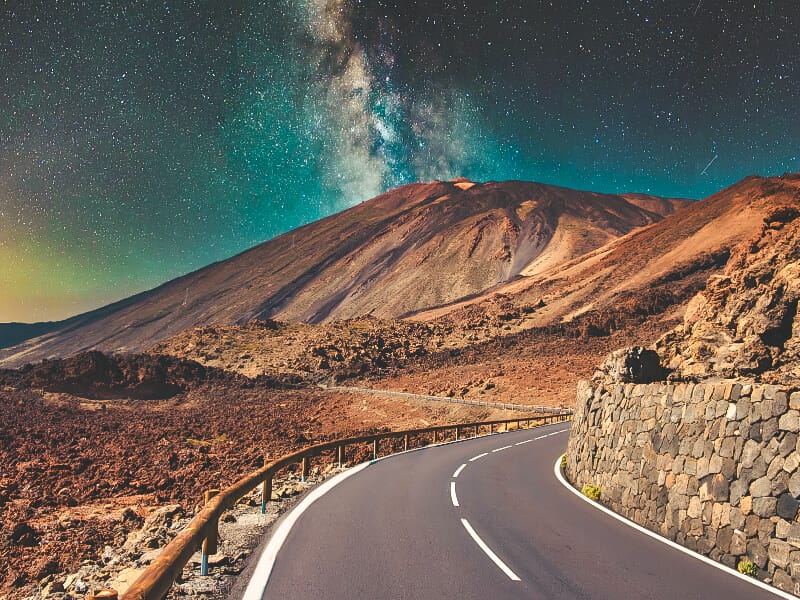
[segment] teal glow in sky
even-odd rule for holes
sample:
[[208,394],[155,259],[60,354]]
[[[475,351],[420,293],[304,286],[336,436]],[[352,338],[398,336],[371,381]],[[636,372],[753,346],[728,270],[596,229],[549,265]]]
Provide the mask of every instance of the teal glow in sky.
[[735,2],[538,2],[298,0],[224,2],[196,0],[183,3],[71,1],[2,4],[0,15],[0,321],[34,321],[66,317],[150,287],[407,182],[465,176],[475,180],[526,179],[606,192],[637,191],[699,199],[751,173],[774,174],[798,170],[800,73],[795,59],[800,42],[800,18],[794,0],[745,6]]

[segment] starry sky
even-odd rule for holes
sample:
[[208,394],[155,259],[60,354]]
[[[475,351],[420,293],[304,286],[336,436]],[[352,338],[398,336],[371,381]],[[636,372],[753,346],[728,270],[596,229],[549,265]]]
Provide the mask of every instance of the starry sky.
[[348,207],[403,183],[464,176],[476,180],[525,179],[605,192],[637,191],[699,199],[751,173],[773,175],[800,170],[800,67],[800,12],[795,1],[646,0],[458,1],[317,0],[47,1],[0,0],[0,321],[37,321],[63,318],[113,301],[236,253],[290,229]]

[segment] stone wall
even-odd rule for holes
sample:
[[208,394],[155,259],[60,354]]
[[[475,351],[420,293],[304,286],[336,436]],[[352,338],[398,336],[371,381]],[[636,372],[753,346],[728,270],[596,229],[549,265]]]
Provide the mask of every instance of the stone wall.
[[587,483],[601,487],[601,503],[641,525],[702,554],[735,568],[745,558],[759,566],[759,578],[787,591],[800,594],[800,523],[797,518],[800,494],[800,392],[772,385],[754,385],[729,382],[698,384],[685,383],[617,384],[584,381],[579,384],[577,405],[569,441],[566,474],[579,490]]

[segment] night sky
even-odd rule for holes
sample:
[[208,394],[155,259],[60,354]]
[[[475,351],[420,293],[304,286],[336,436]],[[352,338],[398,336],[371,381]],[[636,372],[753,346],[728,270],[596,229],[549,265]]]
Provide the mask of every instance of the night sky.
[[525,179],[608,192],[638,191],[699,199],[751,173],[771,175],[800,170],[800,67],[800,8],[796,1],[498,1],[264,0],[260,2],[89,2],[0,0],[0,321],[33,321],[66,317],[153,286],[404,183],[465,176],[475,180]]

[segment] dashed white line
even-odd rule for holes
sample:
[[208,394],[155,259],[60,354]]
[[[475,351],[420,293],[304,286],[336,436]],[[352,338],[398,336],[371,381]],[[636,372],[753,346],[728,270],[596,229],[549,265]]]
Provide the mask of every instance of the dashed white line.
[[466,530],[476,543],[493,562],[513,581],[521,581],[521,580],[485,543],[475,531],[466,519],[462,518],[461,521]]
[[509,446],[506,446],[492,450],[491,452],[494,453],[505,450],[506,449],[512,448],[512,445],[507,445]]
[[488,452],[483,452],[485,453],[480,454],[469,459],[469,462],[473,462],[483,457],[488,455]]
[[456,495],[456,491],[455,482],[450,482],[450,486],[451,500],[454,507],[458,507],[460,506]]
[[458,477],[463,470],[467,465],[465,464],[463,464],[453,473],[452,478],[458,478]]
[[517,446],[532,442],[535,439],[527,439],[529,440],[522,441],[515,444]]

